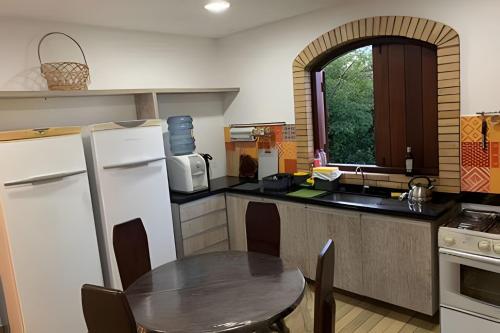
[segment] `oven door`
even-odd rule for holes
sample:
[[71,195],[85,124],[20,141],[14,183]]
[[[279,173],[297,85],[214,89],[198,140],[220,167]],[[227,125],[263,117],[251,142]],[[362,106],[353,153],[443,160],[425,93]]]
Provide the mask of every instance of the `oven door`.
[[499,259],[442,248],[439,250],[440,282],[440,296],[441,306],[472,313],[493,321],[500,322],[500,259]]

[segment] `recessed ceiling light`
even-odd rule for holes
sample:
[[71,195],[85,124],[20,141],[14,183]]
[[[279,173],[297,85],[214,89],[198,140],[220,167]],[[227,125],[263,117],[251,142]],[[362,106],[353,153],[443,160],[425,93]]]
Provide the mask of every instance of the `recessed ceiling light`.
[[211,12],[218,13],[220,13],[226,10],[230,7],[230,3],[227,1],[222,0],[218,0],[216,1],[212,1],[205,5],[205,9],[206,9]]

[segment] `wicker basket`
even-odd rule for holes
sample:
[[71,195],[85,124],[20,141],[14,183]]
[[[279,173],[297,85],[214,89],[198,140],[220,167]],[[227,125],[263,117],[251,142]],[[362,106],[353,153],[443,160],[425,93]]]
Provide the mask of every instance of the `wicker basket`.
[[[90,79],[89,67],[88,67],[85,55],[82,48],[76,40],[67,34],[59,32],[51,32],[42,37],[38,44],[38,55],[41,67],[41,73],[46,79],[49,90],[62,90],[66,91],[75,90],[87,90]],[[74,62],[64,62],[42,63],[40,52],[40,49],[43,42],[49,35],[59,34],[67,37],[73,41],[79,48],[83,56],[85,64]]]

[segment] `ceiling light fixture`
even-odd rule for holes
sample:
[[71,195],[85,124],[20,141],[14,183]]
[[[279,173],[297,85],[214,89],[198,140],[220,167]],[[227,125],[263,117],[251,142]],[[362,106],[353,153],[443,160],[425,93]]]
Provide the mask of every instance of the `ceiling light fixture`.
[[228,1],[222,0],[218,0],[216,1],[212,1],[205,5],[205,9],[211,12],[216,13],[220,13],[225,11],[230,7],[230,3]]

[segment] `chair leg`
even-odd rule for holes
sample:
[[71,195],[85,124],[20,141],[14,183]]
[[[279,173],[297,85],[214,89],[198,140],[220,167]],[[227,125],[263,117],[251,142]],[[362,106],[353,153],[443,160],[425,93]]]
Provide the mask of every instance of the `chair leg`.
[[268,332],[275,333],[290,333],[290,331],[286,325],[283,319],[281,319],[271,325],[268,329]]
[[283,333],[290,333],[290,331],[288,327],[286,325],[283,319],[281,319],[275,323],[278,329],[278,332]]

